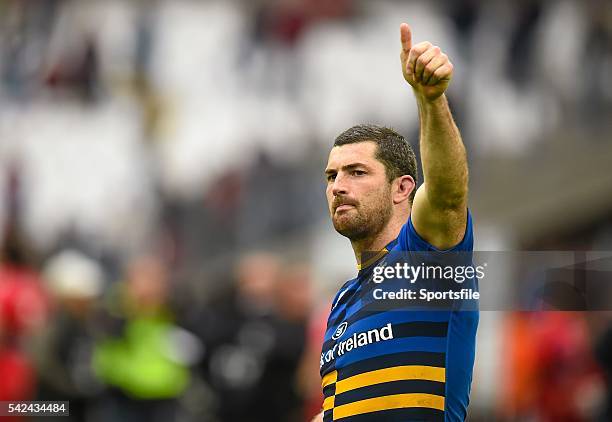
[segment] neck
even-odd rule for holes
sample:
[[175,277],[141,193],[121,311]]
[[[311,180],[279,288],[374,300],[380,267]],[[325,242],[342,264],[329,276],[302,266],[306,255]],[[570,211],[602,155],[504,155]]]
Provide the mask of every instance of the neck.
[[379,252],[388,244],[392,241],[397,238],[402,227],[408,218],[409,212],[408,214],[399,216],[399,218],[392,218],[382,231],[372,236],[357,240],[351,240],[351,243],[358,266],[362,264],[361,259],[363,252]]

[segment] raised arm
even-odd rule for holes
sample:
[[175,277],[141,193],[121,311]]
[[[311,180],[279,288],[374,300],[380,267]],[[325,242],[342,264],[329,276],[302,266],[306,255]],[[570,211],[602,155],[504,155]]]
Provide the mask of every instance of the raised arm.
[[413,46],[410,27],[405,23],[400,26],[402,51],[400,56],[404,78],[412,86],[417,102],[420,120],[420,148],[424,182],[416,193],[411,213],[412,222],[418,234],[438,249],[449,249],[461,241],[465,231],[467,218],[468,171],[465,149],[449,108],[445,93],[453,74],[453,66],[448,57],[437,47],[428,42],[422,42]]

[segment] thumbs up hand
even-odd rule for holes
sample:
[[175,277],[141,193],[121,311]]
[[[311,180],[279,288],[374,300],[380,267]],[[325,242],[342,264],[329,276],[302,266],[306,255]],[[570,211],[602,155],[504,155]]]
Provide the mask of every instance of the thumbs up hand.
[[447,55],[443,53],[439,47],[433,45],[427,41],[412,45],[412,35],[410,27],[405,23],[400,24],[401,44],[401,52],[400,56],[401,60],[403,74],[406,81],[412,86],[417,98],[429,101],[433,101],[439,97],[445,92],[449,85],[453,74],[453,65],[450,61]]

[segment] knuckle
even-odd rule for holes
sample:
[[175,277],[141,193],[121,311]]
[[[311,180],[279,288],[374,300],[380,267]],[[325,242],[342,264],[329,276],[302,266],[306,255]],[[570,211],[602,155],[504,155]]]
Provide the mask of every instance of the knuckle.
[[431,47],[431,43],[426,41],[427,42],[422,42],[416,45],[413,49],[415,49],[417,52],[422,53],[429,49]]
[[421,64],[425,65],[431,62],[433,58],[434,57],[430,54],[426,53],[422,55],[419,58]]

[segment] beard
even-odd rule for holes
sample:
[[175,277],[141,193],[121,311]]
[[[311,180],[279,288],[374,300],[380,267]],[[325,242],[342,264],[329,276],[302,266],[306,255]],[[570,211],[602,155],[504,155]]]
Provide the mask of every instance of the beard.
[[[354,203],[356,202],[348,202],[355,207],[341,213],[341,215],[336,215],[335,208],[332,216],[332,220],[335,230],[340,234],[352,241],[357,241],[376,236],[385,228],[392,216],[391,194],[390,188],[381,192],[381,194],[368,198],[366,202]],[[343,203],[340,199],[338,202]]]

